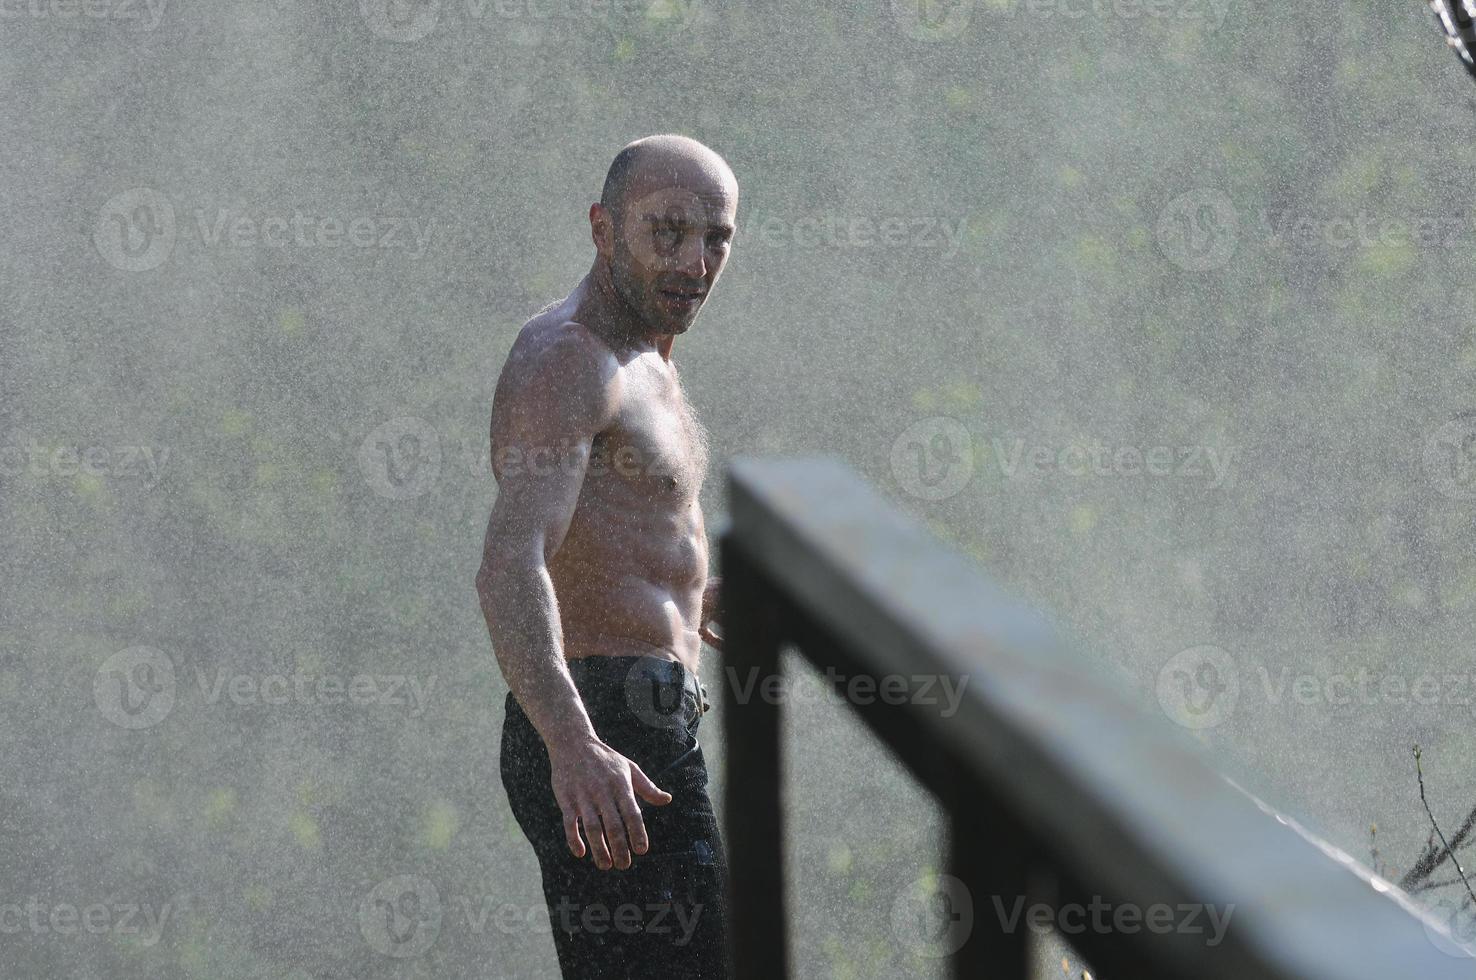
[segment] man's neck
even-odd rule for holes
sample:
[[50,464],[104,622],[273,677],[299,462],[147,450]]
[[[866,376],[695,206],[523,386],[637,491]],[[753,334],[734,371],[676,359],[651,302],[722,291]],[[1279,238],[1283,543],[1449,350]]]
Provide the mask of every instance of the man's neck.
[[577,304],[583,325],[599,334],[611,346],[626,346],[641,349],[653,349],[665,360],[670,360],[675,335],[652,332],[641,319],[635,315],[613,284],[608,269],[597,262],[576,288],[582,296]]

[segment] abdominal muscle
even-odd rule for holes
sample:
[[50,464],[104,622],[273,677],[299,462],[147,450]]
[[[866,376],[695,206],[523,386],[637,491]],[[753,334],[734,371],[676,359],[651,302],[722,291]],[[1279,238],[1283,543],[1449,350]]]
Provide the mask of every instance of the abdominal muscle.
[[559,610],[565,657],[571,659],[598,656],[650,655],[679,661],[695,673],[700,653],[699,621],[707,568],[707,550],[701,513],[695,501],[653,500],[617,479],[595,494],[587,483],[568,532],[549,566]]

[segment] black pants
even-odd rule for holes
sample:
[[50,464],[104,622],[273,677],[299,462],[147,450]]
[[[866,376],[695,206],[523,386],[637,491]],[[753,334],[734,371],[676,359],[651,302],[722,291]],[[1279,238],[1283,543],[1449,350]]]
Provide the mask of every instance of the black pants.
[[594,657],[570,662],[571,673],[600,739],[633,761],[674,800],[662,807],[637,798],[651,845],[646,855],[633,855],[630,869],[600,871],[589,856],[576,860],[567,847],[560,810],[553,795],[547,749],[512,694],[508,694],[501,750],[501,774],[514,815],[538,858],[559,963],[565,980],[593,978],[716,980],[727,976],[725,893],[726,867],[713,808],[706,792],[707,774],[697,734],[705,703],[696,678],[679,663],[651,657]]

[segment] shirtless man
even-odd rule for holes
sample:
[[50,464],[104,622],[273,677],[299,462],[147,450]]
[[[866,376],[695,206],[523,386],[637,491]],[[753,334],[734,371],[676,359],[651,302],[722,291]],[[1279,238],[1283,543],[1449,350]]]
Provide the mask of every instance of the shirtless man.
[[719,647],[718,581],[707,576],[708,550],[698,497],[707,463],[705,437],[684,396],[671,357],[674,339],[690,328],[726,263],[735,226],[738,189],[730,168],[712,149],[682,136],[656,136],[634,142],[617,154],[589,218],[596,254],[592,268],[570,295],[525,323],[500,374],[491,413],[491,456],[498,487],[476,583],[496,657],[509,686],[501,754],[502,776],[514,814],[538,856],[559,960],[565,977],[717,977],[727,975],[723,898],[726,870],[695,732],[706,702],[696,678],[702,640]]

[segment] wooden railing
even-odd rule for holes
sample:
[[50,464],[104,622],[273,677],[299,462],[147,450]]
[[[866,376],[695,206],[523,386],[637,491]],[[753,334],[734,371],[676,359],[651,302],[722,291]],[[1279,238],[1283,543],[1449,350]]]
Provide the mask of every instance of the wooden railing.
[[[790,975],[784,880],[780,698],[762,695],[781,683],[780,651],[791,646],[830,677],[887,679],[893,696],[856,698],[848,704],[943,806],[950,830],[949,873],[964,889],[949,898],[966,933],[953,956],[954,976],[1006,980],[1028,977],[1029,930],[1020,919],[1008,927],[996,910],[1048,902],[1053,909],[1106,907],[1067,939],[1109,980],[1439,980],[1476,977],[1476,965],[1434,920],[1421,916],[1401,892],[1257,803],[1210,767],[1196,746],[1099,678],[1040,619],[990,585],[972,562],[942,546],[891,507],[853,473],[832,460],[747,460],[730,469],[729,526],[722,539],[726,673],[746,681],[725,685],[726,825],[731,865],[731,936],[737,977],[782,980]],[[943,699],[921,695],[944,679],[964,692],[951,712]],[[1211,911],[1228,918],[1217,940],[1205,925]],[[1184,909],[1199,909],[1194,929]]]

